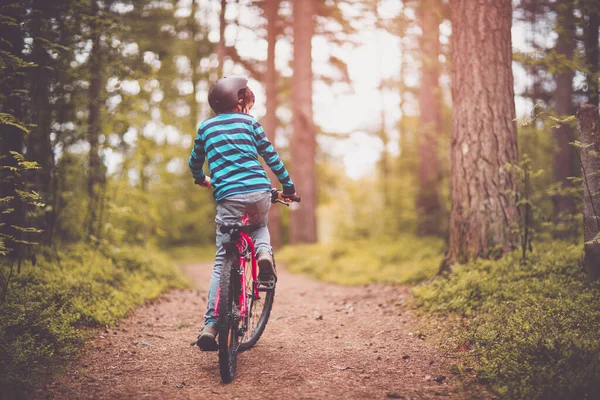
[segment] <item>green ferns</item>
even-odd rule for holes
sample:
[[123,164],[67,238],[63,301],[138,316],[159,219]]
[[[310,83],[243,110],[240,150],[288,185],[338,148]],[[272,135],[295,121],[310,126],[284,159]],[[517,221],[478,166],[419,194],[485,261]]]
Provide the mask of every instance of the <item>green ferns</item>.
[[414,289],[417,305],[429,311],[444,314],[460,314],[466,319],[464,328],[455,330],[448,326],[448,334],[454,335],[453,346],[457,349],[471,349],[467,355],[473,355],[478,365],[476,369],[479,378],[490,383],[497,393],[507,399],[554,399],[591,398],[594,393],[600,393],[600,285],[586,285],[581,263],[582,247],[558,242],[540,244],[524,265],[519,253],[515,252],[498,261],[480,260],[458,267],[446,278],[437,279]]
[[39,257],[36,265],[25,265],[21,273],[15,276],[9,284],[6,301],[0,303],[0,391],[11,391],[31,388],[45,381],[52,371],[63,365],[65,360],[73,355],[84,338],[84,327],[112,325],[147,299],[156,298],[161,292],[174,287],[185,287],[187,283],[178,270],[161,253],[145,248],[125,248],[101,251],[81,244],[64,250],[57,256],[50,253]]

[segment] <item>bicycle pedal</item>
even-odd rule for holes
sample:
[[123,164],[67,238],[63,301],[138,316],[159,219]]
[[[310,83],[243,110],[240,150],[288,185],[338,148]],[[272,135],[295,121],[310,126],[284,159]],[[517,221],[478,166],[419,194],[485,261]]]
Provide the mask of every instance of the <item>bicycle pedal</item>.
[[260,291],[264,291],[271,290],[275,289],[276,283],[276,279],[273,277],[271,277],[267,279],[260,279],[259,277],[258,284],[258,290]]

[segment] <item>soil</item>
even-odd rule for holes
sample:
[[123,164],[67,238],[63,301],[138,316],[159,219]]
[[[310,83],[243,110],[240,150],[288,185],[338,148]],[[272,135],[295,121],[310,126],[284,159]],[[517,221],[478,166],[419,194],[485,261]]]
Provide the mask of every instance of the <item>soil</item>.
[[192,344],[198,335],[206,305],[206,291],[212,265],[189,265],[184,269],[198,289],[194,290],[175,290],[139,308],[117,327],[100,330],[65,374],[36,394],[37,398],[74,399],[371,399],[493,398],[482,386],[467,385],[449,371],[455,359],[445,357],[437,345],[421,327],[423,323],[404,302],[411,296],[406,286],[373,285],[357,287],[345,287],[322,283],[281,270],[272,313],[264,334],[254,348],[238,356],[237,375],[231,384],[221,384],[216,352],[202,352]]

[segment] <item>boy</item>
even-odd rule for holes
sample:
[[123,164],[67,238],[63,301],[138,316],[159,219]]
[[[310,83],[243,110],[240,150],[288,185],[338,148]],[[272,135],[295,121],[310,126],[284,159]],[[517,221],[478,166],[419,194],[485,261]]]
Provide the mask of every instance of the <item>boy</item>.
[[[296,194],[293,182],[274,148],[268,140],[261,125],[248,113],[254,104],[255,96],[247,86],[247,79],[235,75],[218,80],[209,90],[208,99],[210,106],[217,115],[205,121],[200,125],[189,162],[189,166],[196,183],[201,186],[214,188],[213,194],[217,204],[216,256],[208,294],[208,309],[205,315],[205,324],[199,337],[197,343],[201,350],[217,350],[216,338],[217,334],[215,311],[215,303],[225,252],[223,245],[226,235],[221,233],[219,227],[225,224],[240,223],[243,216],[248,214],[248,223],[256,227],[251,234],[255,247],[261,278],[276,277],[276,272],[273,263],[269,232],[267,228],[268,212],[271,204],[270,182],[258,159],[259,154],[278,178],[283,187],[283,200],[287,201]],[[207,158],[212,178],[204,175],[202,168]]]

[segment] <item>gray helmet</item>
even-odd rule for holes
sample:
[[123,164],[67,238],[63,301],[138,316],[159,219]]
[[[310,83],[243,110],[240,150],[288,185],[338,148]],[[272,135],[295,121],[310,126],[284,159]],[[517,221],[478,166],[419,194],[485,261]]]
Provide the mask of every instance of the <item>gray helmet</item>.
[[213,84],[209,90],[208,97],[208,101],[214,112],[221,113],[230,109],[238,103],[238,94],[240,90],[246,88],[248,81],[246,78],[238,76],[231,76],[227,77],[223,77]]

